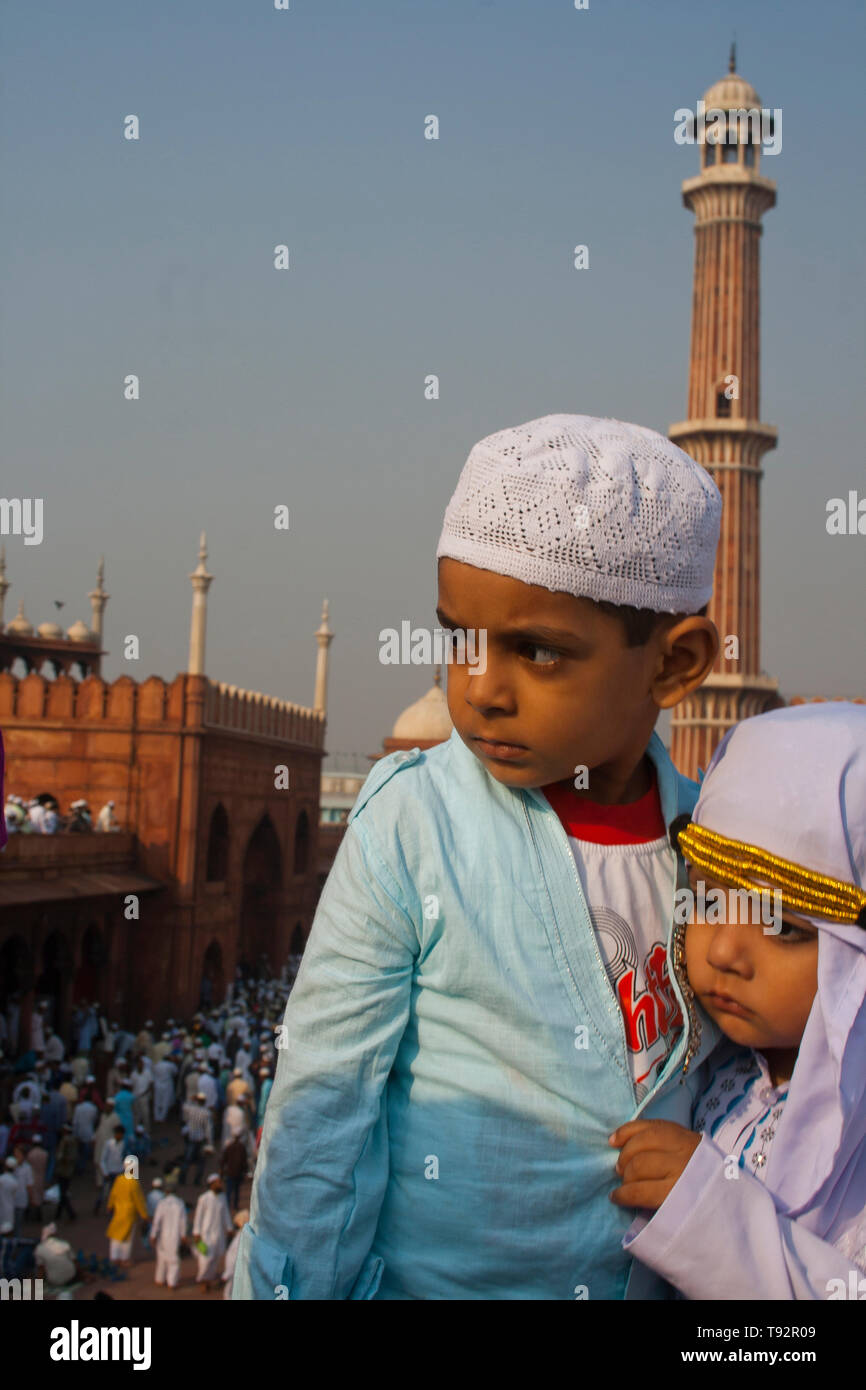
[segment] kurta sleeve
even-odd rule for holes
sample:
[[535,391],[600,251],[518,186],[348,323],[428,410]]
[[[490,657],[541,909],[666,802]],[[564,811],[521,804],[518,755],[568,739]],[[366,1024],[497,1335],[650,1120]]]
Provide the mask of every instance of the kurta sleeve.
[[365,1296],[358,1290],[370,1284],[370,1251],[388,1179],[389,1151],[384,1088],[408,1020],[414,965],[419,949],[418,934],[405,905],[405,895],[362,819],[357,817],[348,827],[322,895],[304,957],[286,1011],[275,1080],[269,1097],[251,1201],[251,1218],[241,1235],[232,1297],[244,1299],[342,1299]]
[[670,1282],[690,1300],[827,1300],[836,1286],[831,1281],[842,1280],[846,1287],[852,1263],[841,1251],[777,1210],[772,1192],[753,1175],[726,1161],[726,1157],[705,1134],[680,1178],[652,1219],[637,1218],[622,1242],[627,1252]]

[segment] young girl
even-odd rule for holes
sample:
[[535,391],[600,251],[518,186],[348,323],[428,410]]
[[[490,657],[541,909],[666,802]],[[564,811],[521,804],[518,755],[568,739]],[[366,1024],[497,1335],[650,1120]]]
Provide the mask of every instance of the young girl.
[[[643,1209],[622,1242],[631,1255],[690,1299],[866,1299],[866,765],[866,706],[835,703],[785,709],[743,721],[726,736],[710,764],[693,817],[679,837],[697,900],[717,901],[711,889],[723,887],[728,911],[697,913],[682,933],[675,959],[690,1010],[696,998],[727,1037],[706,1063],[709,1082],[696,1102],[690,1131],[670,1122],[636,1120],[617,1129],[609,1142],[621,1151],[615,1168],[623,1182],[610,1196],[617,1205]],[[756,912],[743,922],[744,891],[781,890],[782,918],[768,926]],[[648,1278],[634,1282],[630,1295],[653,1296]]]

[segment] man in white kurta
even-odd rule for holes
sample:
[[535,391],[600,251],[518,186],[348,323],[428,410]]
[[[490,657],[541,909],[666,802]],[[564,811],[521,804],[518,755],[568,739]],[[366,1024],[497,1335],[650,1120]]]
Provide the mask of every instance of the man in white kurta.
[[223,1112],[222,1145],[223,1149],[230,1141],[238,1137],[245,1138],[249,1125],[248,1113],[245,1107],[239,1104],[229,1103]]
[[224,1286],[224,1299],[231,1300],[233,1295],[233,1282],[239,1243],[243,1228],[250,1218],[250,1210],[244,1209],[236,1213],[234,1217],[234,1224],[237,1229],[226,1251],[224,1269],[222,1277]]
[[29,1076],[26,1080],[19,1083],[15,1088],[12,1099],[13,1118],[20,1122],[26,1122],[41,1105],[41,1093],[40,1088],[34,1076]]
[[210,1071],[205,1068],[199,1073],[199,1091],[205,1095],[205,1103],[211,1111],[215,1111],[218,1104],[218,1089],[216,1080]]
[[162,1058],[154,1065],[154,1117],[156,1121],[161,1123],[165,1120],[169,1110],[174,1101],[177,1069],[173,1063],[166,1058]]
[[226,1248],[226,1236],[232,1232],[232,1222],[219,1174],[213,1173],[208,1177],[208,1191],[199,1198],[195,1209],[192,1232],[194,1238],[207,1246],[206,1253],[196,1249],[197,1270],[196,1281],[209,1289],[211,1281],[220,1281],[219,1267]]
[[45,1026],[43,1007],[39,1005],[31,1016],[30,1049],[41,1055],[45,1046],[45,1038],[44,1034]]
[[150,1069],[146,1064],[143,1056],[139,1056],[130,1079],[134,1098],[133,1110],[136,1123],[142,1126],[148,1134],[151,1128],[150,1109],[153,1086],[153,1079]]
[[180,1268],[180,1245],[187,1231],[188,1218],[185,1205],[175,1192],[175,1184],[168,1178],[165,1183],[165,1194],[156,1207],[149,1233],[149,1240],[155,1251],[156,1259],[154,1282],[158,1285],[166,1284],[170,1288],[177,1288]]
[[17,1165],[16,1159],[10,1155],[5,1161],[5,1166],[0,1177],[0,1236],[12,1234],[15,1226],[16,1206],[16,1197],[18,1189],[18,1184],[15,1172]]

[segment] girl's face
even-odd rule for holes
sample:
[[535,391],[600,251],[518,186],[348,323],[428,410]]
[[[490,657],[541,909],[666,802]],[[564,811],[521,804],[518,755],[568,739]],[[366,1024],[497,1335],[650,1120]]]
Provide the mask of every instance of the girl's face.
[[[729,899],[728,923],[708,924],[699,918],[686,927],[685,952],[689,982],[701,1005],[730,1039],[761,1051],[798,1048],[817,990],[818,932],[813,926],[785,909],[781,931],[777,935],[765,934],[761,922],[738,923],[735,904]],[[727,894],[733,891],[690,866],[689,877],[693,893],[702,879],[707,897],[713,888]]]

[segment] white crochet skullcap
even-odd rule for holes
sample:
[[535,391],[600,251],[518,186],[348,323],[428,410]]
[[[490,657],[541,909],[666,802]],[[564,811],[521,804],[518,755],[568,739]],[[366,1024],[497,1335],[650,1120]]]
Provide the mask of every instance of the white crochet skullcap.
[[664,436],[646,428],[608,418],[560,414],[547,416],[487,436],[472,448],[447,509],[436,554],[532,584],[582,597],[661,612],[694,613],[710,599],[722,504],[720,495],[708,472]]

